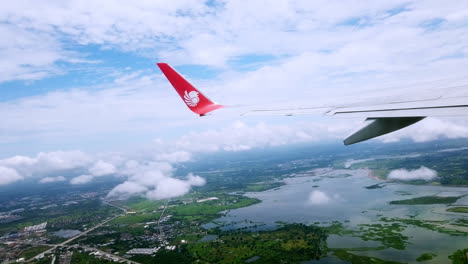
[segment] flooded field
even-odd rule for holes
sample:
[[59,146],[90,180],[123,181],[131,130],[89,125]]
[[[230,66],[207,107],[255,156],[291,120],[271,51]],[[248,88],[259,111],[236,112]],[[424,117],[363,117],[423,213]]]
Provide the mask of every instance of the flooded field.
[[326,226],[339,222],[346,228],[352,230],[357,230],[377,224],[384,224],[395,223],[401,226],[400,234],[404,239],[404,248],[393,246],[384,245],[376,239],[361,240],[362,235],[331,235],[328,240],[328,247],[333,248],[357,249],[353,254],[375,257],[383,259],[409,263],[419,263],[415,260],[423,253],[434,253],[433,259],[424,263],[450,263],[448,256],[458,249],[462,249],[468,245],[468,228],[457,223],[468,219],[467,214],[447,212],[448,204],[405,205],[399,204],[390,204],[391,201],[402,200],[425,196],[464,196],[454,204],[459,205],[468,205],[468,189],[460,187],[448,187],[424,185],[413,185],[397,183],[384,182],[369,176],[369,170],[320,170],[285,179],[286,184],[280,188],[256,193],[247,193],[248,196],[260,199],[261,203],[251,206],[230,211],[224,216],[214,221],[224,229],[243,228],[270,229],[275,227],[282,222],[298,222]]

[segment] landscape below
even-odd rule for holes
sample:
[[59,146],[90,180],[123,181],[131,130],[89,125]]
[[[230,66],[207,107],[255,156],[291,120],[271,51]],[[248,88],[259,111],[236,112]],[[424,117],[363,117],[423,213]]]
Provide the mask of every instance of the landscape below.
[[[205,186],[194,188],[189,194],[168,200],[151,201],[139,196],[125,200],[108,200],[105,195],[118,183],[114,178],[79,189],[60,184],[47,186],[47,192],[27,188],[23,191],[12,193],[0,188],[0,259],[6,263],[21,261],[32,263],[50,263],[54,259],[63,263],[109,263],[129,261],[136,263],[415,263],[467,263],[468,247],[461,246],[468,236],[468,140],[448,140],[435,143],[424,143],[409,145],[404,142],[395,144],[367,144],[338,151],[336,146],[292,146],[200,157],[198,161],[188,162],[177,168],[178,176],[192,172],[205,178],[208,182]],[[249,215],[241,217],[246,208],[256,212],[269,204],[265,197],[269,197],[278,208],[269,208],[270,212],[281,210],[281,201],[275,201],[277,193],[301,185],[312,194],[325,193],[327,185],[347,182],[363,184],[355,190],[374,194],[383,190],[392,194],[384,201],[385,207],[366,206],[357,216],[346,216],[342,219],[325,219],[318,217],[296,218],[286,221],[269,215],[264,217],[265,221],[256,221],[260,216]],[[423,166],[438,172],[438,176],[427,181],[417,180],[403,181],[386,178],[392,170],[403,168],[408,170],[417,169]],[[308,201],[304,210],[327,210],[344,202],[343,193],[321,199],[324,204],[317,204],[315,200]],[[441,249],[426,252],[414,250],[415,243],[423,243],[426,237],[439,240]],[[296,183],[290,179],[302,181]]]

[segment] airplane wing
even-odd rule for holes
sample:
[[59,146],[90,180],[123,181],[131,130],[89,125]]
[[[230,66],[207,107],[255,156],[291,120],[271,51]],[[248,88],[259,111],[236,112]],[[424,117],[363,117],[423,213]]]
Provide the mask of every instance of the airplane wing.
[[[468,116],[468,85],[453,87],[460,91],[466,91],[454,96],[447,95],[417,100],[407,100],[393,101],[389,103],[359,104],[349,106],[325,107],[309,107],[285,109],[265,109],[253,110],[242,115],[283,115],[287,116],[320,113],[331,116],[338,117],[358,117],[365,118],[364,125],[342,141],[346,145],[350,145],[393,132],[416,123],[429,116]],[[223,106],[213,102],[206,97],[166,63],[157,63],[158,66],[178,93],[181,98],[189,108],[193,112],[202,116]]]
[[225,106],[214,103],[194,87],[184,78],[176,71],[172,67],[165,63],[157,63],[158,66],[169,81],[178,93],[180,97],[191,111],[201,116],[203,116],[210,112],[221,108]]

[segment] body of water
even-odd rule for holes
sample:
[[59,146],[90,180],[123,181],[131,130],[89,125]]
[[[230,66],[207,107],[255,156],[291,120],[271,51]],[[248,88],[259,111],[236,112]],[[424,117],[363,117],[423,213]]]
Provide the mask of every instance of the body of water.
[[80,234],[82,232],[78,230],[60,230],[55,232],[52,234],[58,237],[65,238],[70,238]]
[[[263,200],[259,204],[229,211],[226,215],[216,220],[224,229],[247,227],[260,223],[266,224],[256,229],[270,229],[276,227],[279,221],[284,222],[297,222],[320,225],[330,225],[333,221],[338,221],[351,228],[356,227],[360,224],[367,224],[380,223],[379,219],[383,217],[428,220],[450,220],[462,218],[468,219],[462,214],[445,213],[447,206],[443,204],[431,205],[390,205],[390,201],[431,195],[450,196],[459,196],[468,194],[468,188],[448,187],[424,185],[413,185],[397,183],[386,183],[380,180],[370,177],[368,170],[333,170],[307,176],[286,178],[286,185],[276,189],[255,193],[249,193],[245,195]],[[468,247],[468,238],[464,236],[453,236],[414,226],[408,226],[402,234],[409,237],[409,243],[405,250],[388,249],[375,251],[365,251],[353,252],[354,254],[371,256],[384,259],[412,263],[417,263],[416,258],[423,253],[436,253],[438,257],[424,263],[450,263],[447,256],[459,249]],[[370,241],[364,241],[356,237],[341,237],[333,235],[328,240],[329,248],[351,248],[380,246],[380,242]],[[457,205],[468,205],[466,197],[457,201]],[[381,188],[371,189],[364,188],[378,183]]]

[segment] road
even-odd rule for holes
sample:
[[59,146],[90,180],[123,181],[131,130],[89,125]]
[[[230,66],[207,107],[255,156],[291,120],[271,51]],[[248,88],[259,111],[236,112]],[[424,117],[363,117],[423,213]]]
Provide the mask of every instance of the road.
[[[58,247],[63,247],[70,243],[71,242],[91,232],[118,217],[125,215],[127,211],[125,208],[118,206],[108,202],[104,201],[105,204],[115,207],[123,211],[123,213],[107,219],[93,227],[83,232],[78,235],[71,238],[59,244],[53,245],[47,245],[52,247],[51,248],[27,260],[28,262],[33,260],[41,256],[49,253],[56,249]],[[124,261],[137,264],[137,262],[131,261],[127,259],[93,248],[83,246],[83,248],[88,248],[111,256]]]

